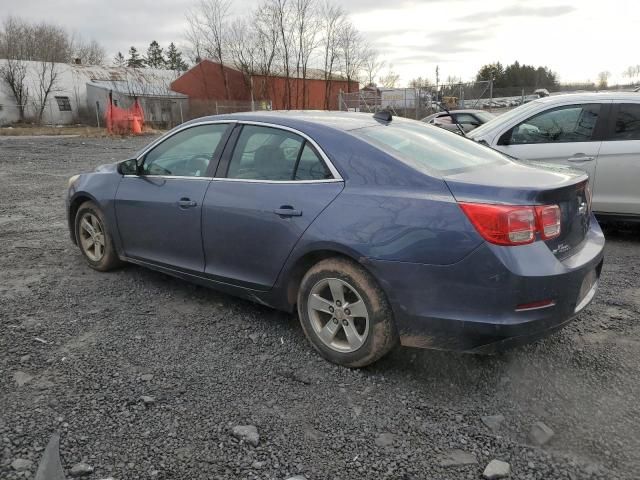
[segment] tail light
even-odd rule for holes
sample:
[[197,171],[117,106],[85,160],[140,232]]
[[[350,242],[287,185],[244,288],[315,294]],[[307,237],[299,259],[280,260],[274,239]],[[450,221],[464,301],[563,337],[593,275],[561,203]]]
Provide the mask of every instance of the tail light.
[[462,209],[482,237],[489,242],[494,244],[511,246],[528,244],[535,241],[535,235],[539,232],[542,238],[546,240],[557,237],[560,233],[561,225],[560,209],[557,205],[547,206],[519,206],[467,203],[459,203]]
[[542,239],[547,240],[559,236],[561,229],[561,218],[559,206],[554,205],[552,206],[536,206],[535,209],[539,225],[539,229]]

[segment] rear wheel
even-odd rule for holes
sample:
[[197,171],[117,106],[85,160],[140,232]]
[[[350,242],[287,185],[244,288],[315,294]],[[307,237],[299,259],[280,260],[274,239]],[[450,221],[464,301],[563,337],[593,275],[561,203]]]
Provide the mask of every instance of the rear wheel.
[[398,339],[391,309],[384,293],[370,274],[358,264],[342,258],[334,258],[321,261],[308,271],[301,282],[298,294],[298,310],[300,321],[306,336],[323,357],[332,362],[349,367],[363,367],[374,362],[386,354],[397,343]]
[[122,261],[119,259],[114,247],[110,233],[107,229],[103,214],[94,202],[88,201],[81,204],[76,214],[75,223],[76,237],[78,245],[89,266],[99,271],[107,271],[118,267],[122,265]]

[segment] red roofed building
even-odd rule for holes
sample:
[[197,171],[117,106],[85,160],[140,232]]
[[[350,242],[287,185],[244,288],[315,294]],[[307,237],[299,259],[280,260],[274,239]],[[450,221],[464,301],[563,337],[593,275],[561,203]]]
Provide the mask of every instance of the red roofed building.
[[[359,88],[358,82],[348,82],[343,78],[333,75],[329,81],[324,80],[324,72],[308,68],[306,79],[298,78],[289,78],[279,75],[264,76],[260,75],[248,76],[233,67],[224,65],[224,77],[219,63],[208,60],[203,60],[171,83],[171,89],[189,96],[191,117],[214,113],[223,113],[232,111],[235,103],[241,110],[243,105],[249,105],[252,100],[257,103],[270,102],[272,110],[303,109],[337,110],[339,92],[357,92]],[[225,76],[228,84],[228,97],[226,92],[224,80]],[[291,77],[295,77],[295,71],[291,71]]]

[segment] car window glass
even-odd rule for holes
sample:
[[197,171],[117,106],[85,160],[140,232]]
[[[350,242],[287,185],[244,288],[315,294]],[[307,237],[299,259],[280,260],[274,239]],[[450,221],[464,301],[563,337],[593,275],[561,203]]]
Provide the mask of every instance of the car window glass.
[[324,163],[302,137],[294,133],[276,128],[250,125],[245,125],[239,137],[231,159],[227,176],[228,178],[277,181],[304,180],[318,180],[332,178]]
[[501,153],[458,135],[453,134],[443,129],[416,122],[403,122],[394,120],[393,124],[362,128],[352,131],[353,134],[387,152],[415,169],[429,173],[435,170],[443,172],[465,168],[500,163],[507,163],[506,157]]
[[332,178],[332,176],[325,164],[319,157],[311,146],[306,142],[302,151],[295,175],[295,180],[319,180]]
[[584,142],[592,139],[600,108],[600,104],[587,104],[585,105],[570,105],[552,109],[538,114],[526,120],[513,128],[509,144],[565,143],[570,142]]
[[475,124],[479,123],[477,118],[470,114],[466,113],[459,113],[455,115],[458,122],[458,123],[463,124]]
[[221,140],[223,135],[227,128],[227,124],[212,124],[192,127],[175,134],[163,141],[149,152],[145,156],[142,169],[144,175],[194,176],[199,177],[205,176],[210,162],[217,147]]
[[454,124],[450,115],[443,115],[438,117],[437,117],[434,122],[436,124]]
[[640,140],[640,104],[621,104],[616,117],[614,131],[611,135],[610,140]]

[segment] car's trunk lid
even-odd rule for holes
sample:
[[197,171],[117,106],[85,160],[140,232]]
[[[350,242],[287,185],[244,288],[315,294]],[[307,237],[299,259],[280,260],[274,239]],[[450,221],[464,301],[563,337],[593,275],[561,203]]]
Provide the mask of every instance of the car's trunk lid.
[[532,166],[517,162],[509,162],[509,164],[491,165],[457,171],[443,177],[457,202],[466,202],[512,205],[559,205],[561,212],[561,232],[559,236],[545,242],[553,253],[561,259],[570,255],[583,241],[589,228],[591,212],[591,202],[587,174],[568,168],[552,166]]

